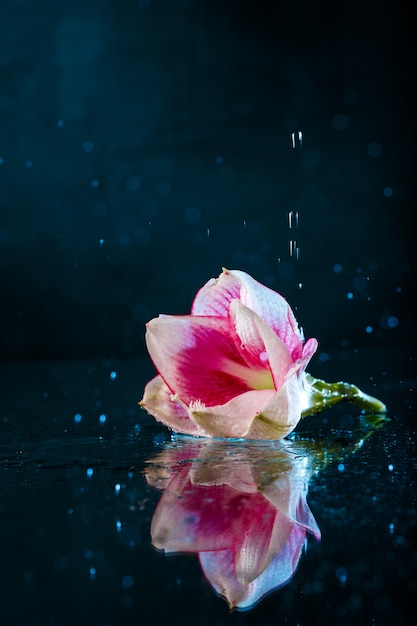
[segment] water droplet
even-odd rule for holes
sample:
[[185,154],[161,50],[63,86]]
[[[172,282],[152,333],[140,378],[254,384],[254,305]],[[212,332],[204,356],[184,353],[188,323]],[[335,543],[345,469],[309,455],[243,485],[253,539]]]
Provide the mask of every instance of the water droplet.
[[389,526],[389,530],[391,534],[394,532],[394,527],[395,529],[394,523],[390,523]]
[[207,238],[211,237],[210,236],[210,230],[211,229],[207,228]]
[[399,323],[399,321],[398,317],[390,315],[383,315],[381,318],[380,323],[381,327],[386,330],[391,329],[398,327]]
[[93,468],[88,468],[86,473],[88,478],[91,478],[93,476],[94,472]]
[[301,282],[299,283],[298,284],[298,288],[301,289],[302,289],[303,285]]
[[99,185],[99,181],[97,179],[93,179],[91,182],[91,186],[94,188],[97,188]]
[[122,524],[120,520],[117,520],[116,523],[116,528],[117,532],[120,532],[122,528]]
[[290,211],[288,214],[288,225],[290,229],[294,228],[298,228],[299,224],[299,215],[297,211]]
[[335,263],[333,266],[333,271],[336,273],[340,273],[342,270],[342,265],[339,263]]
[[293,149],[301,149],[303,140],[303,136],[302,131],[296,131],[291,134],[291,144]]
[[339,463],[338,466],[339,473],[340,472],[344,472],[345,468],[345,465],[343,463]]
[[296,256],[298,259],[297,252],[299,249],[297,245],[297,241],[295,240],[290,240],[289,243],[289,254],[291,257]]
[[347,572],[346,568],[342,567],[338,567],[336,570],[336,575],[337,577],[341,583],[342,584],[346,583],[347,577]]
[[82,415],[78,413],[74,415],[74,420],[76,423],[80,423],[82,419]]
[[391,471],[393,471],[394,468],[393,464],[389,464],[388,466],[388,470]]
[[104,242],[104,239],[101,238],[99,241],[100,246],[103,246]]
[[118,482],[117,484],[115,484],[115,493],[117,496],[120,492],[121,486]]
[[132,576],[130,575],[124,575],[122,579],[122,585],[124,588],[128,588],[132,587],[134,580]]
[[243,226],[245,229],[246,225],[246,220],[244,220],[243,222]]
[[117,377],[117,373],[116,371],[112,371],[111,373],[110,371],[110,379],[111,381],[115,381]]
[[367,327],[366,325],[366,332],[369,334],[371,334],[373,330],[372,326],[368,325]]
[[347,294],[347,298],[350,300],[354,299],[353,298],[353,294],[352,292],[348,292]]
[[89,153],[93,152],[94,150],[94,143],[91,141],[85,141],[82,146],[84,152]]
[[90,578],[93,579],[95,578],[96,574],[96,569],[93,567],[92,566],[89,570]]
[[99,420],[100,424],[104,424],[106,422],[107,418],[108,417],[104,414],[102,414],[99,416]]

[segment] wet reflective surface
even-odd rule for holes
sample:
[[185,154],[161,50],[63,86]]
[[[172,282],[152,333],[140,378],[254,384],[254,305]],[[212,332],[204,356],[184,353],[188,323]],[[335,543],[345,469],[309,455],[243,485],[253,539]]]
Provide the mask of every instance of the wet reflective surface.
[[147,360],[70,362],[1,366],[2,394],[0,460],[1,596],[2,625],[129,625],[154,623],[219,625],[326,624],[408,624],[407,613],[417,590],[415,571],[417,563],[415,491],[416,468],[414,382],[407,378],[382,380],[372,392],[388,404],[390,421],[382,423],[362,418],[355,407],[346,404],[302,421],[296,432],[285,442],[267,443],[211,441],[172,436],[135,405],[152,370]]

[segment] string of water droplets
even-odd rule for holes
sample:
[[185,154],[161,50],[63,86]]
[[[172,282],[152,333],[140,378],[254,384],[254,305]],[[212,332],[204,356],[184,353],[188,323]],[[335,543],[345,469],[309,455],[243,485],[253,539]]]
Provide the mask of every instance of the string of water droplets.
[[[291,145],[293,149],[298,150],[302,148],[303,139],[303,135],[302,131],[296,131],[291,134]],[[296,238],[291,237],[289,241],[289,257],[295,257],[298,261],[300,254],[300,249]],[[299,215],[298,211],[290,211],[288,214],[288,226],[290,230],[298,229],[299,225]]]

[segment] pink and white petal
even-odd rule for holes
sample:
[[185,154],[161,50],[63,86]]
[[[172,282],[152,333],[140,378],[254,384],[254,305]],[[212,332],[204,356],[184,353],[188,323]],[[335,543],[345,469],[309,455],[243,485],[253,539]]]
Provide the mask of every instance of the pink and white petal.
[[284,474],[272,483],[261,488],[261,492],[268,501],[287,518],[294,524],[301,526],[313,535],[318,541],[321,536],[320,530],[307,502],[308,482],[309,471],[304,466],[308,460],[307,458],[298,458],[297,456],[294,467],[288,473]]
[[158,371],[168,386],[187,406],[192,402],[198,400],[209,406],[223,404],[251,388],[247,378],[251,373],[230,335],[231,330],[228,318],[188,316],[161,316],[150,321],[147,325],[146,342],[149,353]]
[[190,419],[194,422],[205,432],[206,436],[216,437],[239,438],[244,437],[253,421],[255,415],[261,412],[265,406],[267,406],[275,394],[274,389],[265,389],[263,390],[253,390],[240,394],[224,404],[210,407],[206,407],[198,403],[190,403],[189,412]]
[[199,559],[202,570],[207,579],[216,592],[227,600],[230,608],[240,606],[240,602],[244,599],[247,592],[247,586],[238,581],[234,567],[233,552],[229,549],[218,551],[203,551],[199,553]]
[[302,335],[300,331],[295,317],[290,306],[283,296],[255,280],[248,274],[239,270],[231,270],[229,274],[240,281],[240,301],[249,308],[259,315],[264,322],[273,330],[288,347],[294,359],[301,356],[302,346]]
[[302,354],[302,358],[305,362],[304,369],[312,357],[315,353],[318,347],[318,343],[317,339],[313,338],[309,338],[311,339],[308,339],[303,347]]
[[232,300],[230,307],[230,319],[234,326],[242,356],[247,360],[248,365],[252,369],[256,367],[269,370],[272,377],[273,385],[277,391],[285,381],[293,360],[287,346],[263,320],[252,310],[237,300]]
[[179,404],[172,400],[172,392],[160,376],[156,376],[146,385],[143,397],[139,404],[158,420],[176,432],[198,436],[203,436],[204,432],[196,423],[189,419],[187,411]]
[[226,270],[223,271],[218,278],[211,278],[197,293],[193,302],[191,310],[191,315],[202,316],[210,316],[227,317],[230,303],[234,299],[240,299],[241,284],[239,279]]
[[254,525],[251,520],[242,536],[242,540],[235,553],[234,557],[236,573],[239,580],[244,583],[248,584],[258,578],[280,551],[288,539],[293,525],[291,521],[278,511],[268,502],[268,506],[264,507],[265,512],[262,520],[258,526]]
[[301,357],[295,361],[289,366],[286,378],[287,379],[297,374],[299,381],[301,389],[306,389],[308,386],[305,380],[305,370],[309,362],[316,351],[318,346],[317,340],[311,337],[306,343],[303,349],[303,353]]
[[269,401],[257,415],[255,415],[248,429],[243,436],[248,439],[273,440],[280,439],[292,432],[299,421],[301,417],[301,412],[307,400],[304,398],[305,392],[302,388],[296,374],[288,379],[278,392],[275,393]]
[[[221,550],[226,548],[230,543],[232,535],[232,527],[230,523],[230,515],[233,510],[233,502],[236,498],[236,492],[229,488],[223,489],[219,498],[219,487],[201,487],[192,485],[189,479],[188,468],[185,464],[184,470],[177,472],[159,501],[152,518],[151,527],[152,544],[157,548],[169,553],[176,552],[198,552],[202,550]],[[222,512],[229,512],[229,516],[225,518]]]
[[206,577],[215,590],[227,600],[230,608],[250,609],[266,595],[289,581],[293,575],[301,554],[302,548],[305,543],[305,530],[295,525],[291,528],[288,536],[280,551],[276,553],[270,562],[260,574],[255,579],[248,583],[240,579],[236,571],[236,565],[233,550],[225,550],[213,552],[199,552],[199,558],[202,569]]
[[294,525],[287,540],[278,554],[277,553],[273,559],[259,577],[247,586],[245,594],[234,605],[241,609],[248,609],[252,607],[264,597],[268,594],[286,584],[293,576],[306,541],[304,529]]
[[173,476],[154,513],[151,526],[152,541],[155,546],[168,552],[184,551],[193,552],[221,550],[235,546],[245,535],[248,525],[253,518],[253,511],[257,508],[257,504],[262,503],[262,510],[268,509],[273,510],[272,505],[258,492],[242,493],[227,485],[212,487],[192,484],[189,478],[189,468],[184,464]]

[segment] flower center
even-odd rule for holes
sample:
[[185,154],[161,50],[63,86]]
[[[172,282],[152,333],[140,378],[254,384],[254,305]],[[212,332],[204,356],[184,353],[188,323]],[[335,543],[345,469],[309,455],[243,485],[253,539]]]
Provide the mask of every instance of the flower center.
[[256,369],[252,369],[239,364],[230,360],[224,360],[222,364],[222,370],[230,375],[243,381],[247,384],[249,389],[256,390],[275,389],[271,373],[269,368]]

